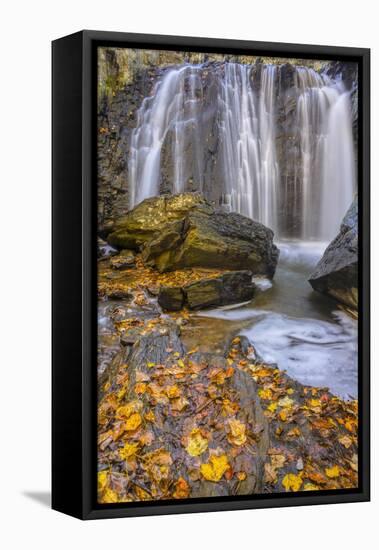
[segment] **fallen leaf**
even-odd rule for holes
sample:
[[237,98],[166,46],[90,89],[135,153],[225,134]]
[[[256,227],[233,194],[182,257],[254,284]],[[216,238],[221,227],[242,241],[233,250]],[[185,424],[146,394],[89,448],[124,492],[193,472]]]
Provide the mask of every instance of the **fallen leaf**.
[[330,468],[326,468],[325,471],[326,475],[330,478],[336,478],[340,476],[340,470],[338,466],[336,465]]
[[284,455],[280,454],[273,454],[271,457],[271,463],[273,467],[273,468],[278,469],[283,467],[286,461],[286,457]]
[[136,454],[137,450],[138,450],[139,444],[137,443],[125,443],[124,447],[122,447],[119,451],[119,455],[121,459],[125,460]]
[[259,389],[258,392],[259,397],[264,400],[271,400],[273,395],[271,389]]
[[173,385],[166,388],[166,394],[169,398],[170,399],[178,398],[179,397],[181,393],[179,388],[177,385]]
[[277,479],[277,473],[275,468],[269,463],[265,463],[264,468],[264,481],[268,483],[276,483]]
[[137,429],[141,424],[142,423],[142,419],[139,413],[134,413],[130,415],[130,417],[126,420],[125,425],[125,430],[128,431],[133,431]]
[[134,390],[136,394],[144,394],[146,391],[147,387],[146,383],[142,382],[135,384],[135,388]]
[[230,419],[228,422],[230,430],[228,437],[228,441],[232,444],[239,446],[245,444],[247,439],[246,432],[246,425],[241,422],[237,419]]
[[278,401],[278,405],[285,408],[288,408],[292,406],[294,402],[293,399],[292,399],[287,396],[284,397]]
[[303,490],[306,491],[319,490],[319,487],[317,485],[310,483],[305,483]]
[[102,492],[105,488],[107,483],[108,477],[108,472],[103,470],[104,471],[98,472],[98,492]]
[[274,402],[272,402],[269,406],[268,404],[267,410],[273,413],[277,410],[278,404]]
[[190,493],[190,488],[186,480],[182,477],[180,477],[177,481],[175,485],[175,489],[172,496],[177,499],[179,499],[188,498],[188,497]]
[[191,432],[189,436],[188,443],[186,447],[186,451],[192,456],[198,456],[205,452],[208,447],[208,440],[203,436],[198,428],[194,428]]
[[146,413],[144,416],[145,420],[149,421],[150,422],[155,422],[155,416],[154,411],[151,410],[147,412]]
[[348,449],[353,443],[352,438],[347,435],[338,438],[338,440],[344,447]]
[[135,400],[128,403],[127,404],[120,407],[116,410],[116,418],[121,419],[128,419],[131,415],[131,414],[139,411],[142,407],[142,403],[139,401]]
[[202,464],[200,468],[201,473],[206,480],[216,482],[220,481],[224,474],[230,467],[227,457],[224,453],[223,455],[219,456],[212,455],[209,460],[209,463]]
[[301,475],[297,475],[290,473],[283,477],[282,484],[283,486],[288,493],[288,491],[292,491],[294,492],[299,491],[303,481]]

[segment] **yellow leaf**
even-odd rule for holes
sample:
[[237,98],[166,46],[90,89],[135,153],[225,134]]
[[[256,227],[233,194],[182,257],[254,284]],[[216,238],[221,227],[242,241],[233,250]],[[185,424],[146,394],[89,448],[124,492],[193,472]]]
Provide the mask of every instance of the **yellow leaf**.
[[120,390],[117,394],[117,399],[120,400],[125,396],[126,392],[126,388],[124,388]]
[[136,430],[141,424],[142,423],[142,419],[139,413],[134,413],[126,420],[125,425],[125,430],[130,431]]
[[278,401],[278,405],[285,408],[288,408],[292,406],[294,402],[293,399],[292,399],[287,396],[284,397]]
[[188,497],[190,493],[190,488],[187,482],[184,478],[180,477],[176,483],[175,485],[175,489],[173,493],[173,497],[177,499],[179,499],[188,498]]
[[339,438],[338,439],[338,440],[344,447],[348,449],[352,444],[353,442],[351,438],[347,435],[346,435]]
[[98,492],[102,492],[105,488],[107,483],[108,476],[108,472],[103,470],[104,471],[98,472]]
[[239,407],[238,403],[233,402],[228,399],[224,399],[222,403],[222,407],[221,412],[223,416],[226,416],[235,415],[237,411],[238,413]]
[[[182,359],[179,359],[177,362],[179,366],[183,368],[184,366],[185,368],[185,365]],[[182,479],[181,477],[180,479]]]
[[284,409],[280,411],[278,415],[279,419],[284,422],[287,420],[288,414],[289,414],[287,409]]
[[228,423],[229,424],[230,432],[228,435],[228,441],[233,444],[239,446],[243,445],[247,441],[246,432],[246,425],[236,419],[230,419]]
[[190,402],[184,397],[182,396],[178,398],[173,400],[171,404],[171,406],[173,410],[181,412],[188,404]]
[[148,362],[147,365],[148,368],[152,368],[155,367],[155,363],[153,362]]
[[118,408],[116,412],[116,418],[121,419],[126,419],[130,417],[132,413],[138,412],[142,407],[142,403],[139,401],[135,400],[128,403]]
[[330,478],[336,478],[340,476],[340,471],[338,466],[336,465],[330,468],[326,468],[325,471],[326,475]]
[[286,457],[285,456],[280,454],[276,454],[271,456],[271,462],[272,466],[276,469],[282,468],[284,465],[286,461]]
[[283,477],[282,484],[286,491],[291,491],[295,492],[299,490],[302,484],[302,478],[300,475],[296,475],[290,473]]
[[286,390],[286,392],[288,395],[292,395],[294,393],[294,389],[290,388]]
[[240,481],[244,481],[247,477],[247,473],[242,471],[237,473],[237,479]]
[[206,480],[216,482],[220,481],[223,476],[227,470],[229,470],[230,466],[227,457],[224,453],[223,455],[219,456],[212,455],[209,460],[209,463],[202,464],[200,468],[201,473]]
[[171,399],[178,398],[180,395],[180,390],[178,386],[176,385],[174,385],[167,388],[166,387],[166,392],[167,396]]
[[267,408],[267,410],[273,413],[274,412],[277,410],[278,404],[274,402],[272,402]]
[[288,431],[287,433],[287,437],[298,437],[302,434],[301,433],[298,427],[294,427],[294,428]]
[[302,490],[306,491],[319,490],[319,487],[316,485],[308,482],[307,484],[306,482]]
[[146,391],[147,387],[146,383],[142,382],[135,384],[135,390],[134,390],[136,394],[144,394]]
[[155,422],[155,415],[153,411],[151,410],[144,415],[144,416],[147,421],[151,422]]
[[259,397],[265,400],[272,399],[272,391],[269,389],[259,389],[258,393]]
[[118,497],[117,493],[113,490],[109,488],[107,488],[104,492],[100,500],[100,502],[105,503],[117,503],[118,501]]
[[197,427],[191,431],[186,449],[188,453],[192,456],[198,456],[202,454],[208,447],[208,441],[205,437],[204,438]]

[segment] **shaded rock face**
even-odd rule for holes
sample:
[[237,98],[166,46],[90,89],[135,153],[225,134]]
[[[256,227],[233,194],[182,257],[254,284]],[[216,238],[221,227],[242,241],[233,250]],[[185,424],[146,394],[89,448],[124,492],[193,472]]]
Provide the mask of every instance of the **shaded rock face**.
[[196,194],[186,193],[169,197],[158,197],[145,200],[124,217],[116,222],[115,229],[108,237],[108,243],[119,248],[142,249],[144,261],[149,265],[155,267],[161,272],[190,267],[247,269],[252,271],[254,275],[274,276],[279,253],[277,248],[273,243],[273,232],[265,226],[239,214],[224,212],[216,209],[202,197]]
[[163,309],[174,311],[182,309],[185,305],[193,310],[226,305],[246,301],[252,299],[254,295],[256,287],[252,281],[252,271],[235,271],[223,274],[217,277],[201,280],[183,287],[161,287],[158,297],[158,302]]
[[310,276],[309,281],[312,287],[316,290],[323,293],[328,294],[343,304],[354,309],[358,309],[358,204],[356,196],[351,206],[343,219],[339,233],[326,249],[314,272]]

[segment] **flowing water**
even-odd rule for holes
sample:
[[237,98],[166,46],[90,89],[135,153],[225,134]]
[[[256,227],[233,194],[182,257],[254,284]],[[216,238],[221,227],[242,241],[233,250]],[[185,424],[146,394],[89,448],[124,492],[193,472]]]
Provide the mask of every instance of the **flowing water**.
[[[329,241],[336,236],[342,219],[352,200],[356,184],[350,93],[339,78],[334,80],[307,67],[296,67],[293,88],[292,133],[295,174],[291,188],[283,184],[283,161],[279,159],[278,142],[284,124],[278,115],[280,106],[283,102],[278,65],[263,65],[258,77],[249,65],[227,62],[213,65],[184,65],[167,69],[156,84],[151,96],[145,98],[138,112],[136,128],[132,132],[129,160],[130,206],[134,206],[146,198],[160,193],[164,154],[172,159],[171,184],[174,194],[193,189],[194,181],[199,192],[209,193],[204,174],[211,172],[217,184],[213,189],[212,198],[225,207],[261,222],[273,229],[281,251],[280,261],[273,282],[259,281],[261,289],[252,303],[237,308],[209,311],[194,318],[187,332],[188,339],[192,329],[201,343],[206,335],[208,345],[220,346],[223,338],[240,329],[249,337],[264,360],[276,363],[303,383],[330,387],[332,391],[342,396],[357,395],[357,323],[336,310],[336,304],[328,298],[313,292],[307,280]],[[292,242],[286,242],[283,226],[292,224],[292,211],[298,211],[298,221]],[[212,155],[211,169],[205,153],[211,149]]]
[[[145,98],[138,112],[136,128],[132,132],[129,160],[130,206],[133,207],[145,198],[159,194],[162,175],[162,155],[166,153],[172,161],[170,180],[172,191],[178,193],[194,188],[204,191],[204,174],[210,170],[217,184],[213,186],[212,197],[226,207],[263,223],[273,229],[277,238],[283,238],[281,227],[289,215],[291,203],[299,202],[299,230],[293,237],[305,240],[330,240],[336,235],[340,223],[353,197],[355,186],[355,165],[352,129],[350,92],[346,90],[341,80],[334,80],[307,67],[296,67],[293,91],[296,95],[291,139],[295,150],[293,162],[296,168],[294,187],[289,190],[281,184],[282,168],[277,155],[277,142],[283,122],[278,119],[279,102],[283,101],[278,65],[264,65],[257,82],[250,65],[234,63],[212,65],[185,65],[168,69],[157,83],[151,96]],[[216,141],[211,166],[207,166],[206,152],[210,149],[210,138]],[[216,187],[219,196],[214,197]]]
[[[357,397],[357,322],[336,307],[336,303],[329,298],[313,291],[306,279],[322,254],[326,244],[307,242],[278,243],[281,250],[281,258],[272,284],[260,285],[262,288],[252,302],[238,307],[210,310],[198,314],[198,319],[193,319],[193,327],[199,326],[200,330],[196,332],[196,337],[202,339],[201,333],[205,331],[204,319],[217,320],[217,331],[224,339],[238,333],[245,334],[254,345],[258,353],[265,361],[276,364],[290,375],[305,384],[321,387],[328,387],[333,393],[345,398],[350,396]],[[214,335],[214,345],[222,347],[222,342]],[[210,332],[205,332],[207,338]]]

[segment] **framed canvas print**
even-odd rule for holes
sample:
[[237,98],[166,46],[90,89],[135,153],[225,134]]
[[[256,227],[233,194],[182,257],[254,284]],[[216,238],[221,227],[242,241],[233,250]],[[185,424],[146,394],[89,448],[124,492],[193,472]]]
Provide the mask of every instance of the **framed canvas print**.
[[369,500],[369,50],[363,49],[85,31],[53,41],[53,508],[83,519],[362,501]]

